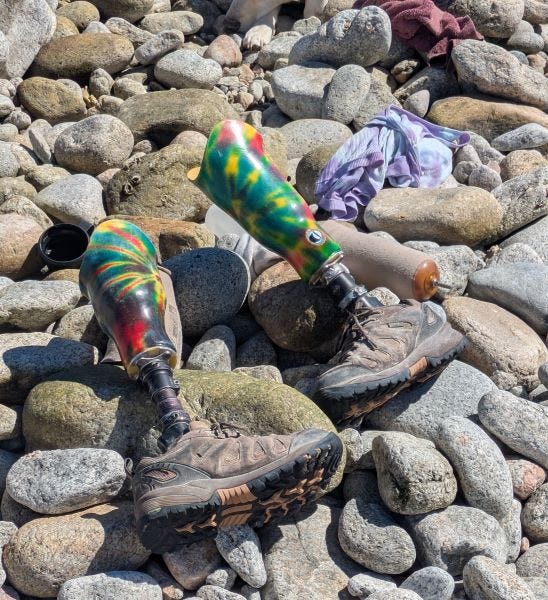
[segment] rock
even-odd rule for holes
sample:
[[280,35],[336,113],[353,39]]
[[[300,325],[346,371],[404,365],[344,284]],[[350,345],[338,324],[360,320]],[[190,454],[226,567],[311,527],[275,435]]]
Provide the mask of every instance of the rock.
[[454,328],[467,336],[469,343],[462,353],[461,358],[490,376],[498,385],[508,389],[516,385],[525,385],[529,390],[538,385],[537,369],[547,359],[548,353],[545,346],[532,329],[512,314],[494,304],[465,297],[447,298],[443,304],[448,320]]
[[147,574],[151,576],[161,587],[163,596],[163,600],[182,600],[185,594],[184,590],[172,576],[164,565],[159,559],[150,559],[146,564],[144,568]]
[[373,600],[418,600],[421,598],[417,594],[412,591],[407,590],[396,589],[398,590],[389,590],[379,591],[367,597],[370,599]]
[[355,64],[366,67],[374,64],[386,56],[390,47],[391,39],[391,28],[389,19],[385,12],[374,5],[360,10],[344,10],[322,25],[318,31],[300,38],[293,47],[289,56],[289,64],[302,64],[308,61],[317,61],[326,62],[336,67],[340,67],[346,64]]
[[135,57],[138,62],[143,65],[155,64],[161,58],[165,55],[178,49],[184,44],[184,34],[176,30],[166,30],[157,34],[137,48],[135,52]]
[[218,551],[214,540],[210,539],[205,539],[188,546],[170,553],[163,554],[163,559],[170,572],[177,581],[187,590],[193,590],[197,589],[203,585],[209,575],[222,566],[224,562]]
[[57,600],[79,600],[83,598],[100,597],[115,597],[120,600],[128,599],[137,597],[141,600],[162,600],[162,590],[156,581],[151,577],[143,573],[131,571],[111,571],[111,572],[71,579],[62,585],[57,596]]
[[206,585],[201,588],[197,593],[198,594],[197,598],[203,600],[245,600],[245,597],[239,594],[234,593],[224,589],[224,588],[217,586]]
[[540,167],[548,166],[548,162],[538,150],[517,150],[509,153],[500,163],[501,171],[501,177],[504,182],[518,176],[534,171]]
[[77,93],[73,88],[60,81],[56,81],[42,77],[30,77],[22,82],[18,88],[18,95],[22,104],[33,117],[44,119],[53,124],[66,121],[76,121],[85,116],[86,108],[81,92]]
[[327,163],[342,143],[335,143],[318,147],[311,151],[305,154],[299,162],[296,172],[296,188],[309,205],[316,202],[315,191],[316,182],[321,172]]
[[459,361],[454,361],[436,379],[401,393],[365,417],[368,428],[403,432],[436,442],[438,425],[446,418],[452,416],[475,417],[478,411],[478,404],[483,395],[496,389],[493,383],[479,371]]
[[533,107],[506,103],[489,99],[471,98],[464,96],[457,96],[436,101],[432,106],[426,118],[436,124],[460,130],[470,130],[484,137],[489,141],[507,132],[529,123],[536,123],[543,126],[548,126],[548,116],[540,110]]
[[10,113],[10,114],[5,120],[4,122],[14,124],[18,129],[20,131],[27,129],[31,124],[31,118],[27,113],[20,109],[16,109]]
[[235,315],[241,307],[246,297],[249,286],[249,272],[247,266],[240,256],[232,252],[216,248],[202,248],[169,259],[165,264],[172,273],[176,299],[179,309],[185,334],[194,337],[203,335],[210,327],[227,321]]
[[512,265],[518,263],[531,263],[540,265],[544,264],[542,258],[530,246],[518,242],[502,249],[499,248],[492,258],[488,259],[487,264],[490,267],[505,265]]
[[154,13],[146,15],[138,26],[146,31],[156,34],[166,30],[177,30],[186,35],[196,34],[203,27],[203,17],[199,14],[187,11],[172,11],[174,12]]
[[130,221],[142,229],[153,243],[160,258],[164,261],[181,253],[194,249],[205,247],[211,247],[215,245],[215,236],[205,226],[191,222],[179,220],[157,218],[149,216],[143,216],[119,215],[122,219]]
[[226,35],[220,35],[210,44],[204,54],[204,58],[208,59],[212,59],[222,67],[238,67],[242,62],[242,54],[236,42],[230,37]]
[[403,104],[403,108],[422,118],[427,114],[430,104],[430,92],[427,90],[421,90],[412,94],[405,100]]
[[416,593],[424,600],[451,600],[455,586],[453,578],[444,570],[433,566],[429,566],[414,572],[402,583],[400,589],[410,590]]
[[4,142],[0,142],[0,177],[16,177],[20,169],[20,164],[9,143]]
[[324,342],[334,339],[339,332],[344,320],[344,315],[338,310],[325,290],[311,287],[303,281],[289,264],[283,262],[275,265],[266,270],[253,282],[249,294],[249,306],[254,317],[274,343],[283,348],[295,351],[304,352],[314,349]]
[[548,143],[548,129],[535,123],[531,123],[520,127],[495,138],[492,142],[493,147],[502,152],[510,152],[518,150],[530,149],[540,147]]
[[225,589],[230,590],[234,585],[237,575],[235,571],[231,568],[226,566],[219,568],[209,575],[206,579],[206,584],[224,588]]
[[137,142],[147,138],[165,145],[177,134],[185,130],[197,131],[208,136],[213,128],[220,120],[237,118],[237,114],[228,104],[225,99],[213,92],[198,90],[172,90],[168,91],[154,92],[132,97],[125,101],[120,107],[118,116],[131,130]]
[[[515,263],[501,263],[479,271],[471,275],[468,292],[471,297],[482,300],[496,303],[500,306],[515,313],[533,328],[540,335],[546,335],[548,331],[548,306],[545,300],[545,289],[548,278],[548,266],[522,262]],[[514,244],[507,249],[511,249],[518,244]]]
[[490,168],[485,165],[482,165],[472,170],[468,179],[468,185],[474,187],[478,187],[490,192],[503,183],[499,173]]
[[401,432],[387,432],[376,436],[372,442],[372,451],[377,472],[380,495],[388,508],[398,514],[420,514],[447,507],[454,501],[457,491],[457,482],[450,464],[435,448],[433,443]]
[[341,123],[320,119],[302,119],[288,123],[279,129],[283,135],[287,141],[288,153],[288,159],[300,158],[312,150],[328,144],[341,144],[352,136],[351,130],[346,126]]
[[548,484],[544,484],[537,489],[531,496],[525,504],[522,513],[522,521],[525,534],[533,543],[548,542]]
[[548,578],[548,543],[544,543],[534,545],[519,558],[516,563],[517,574],[521,577],[541,577]]
[[[34,167],[27,172],[25,176],[34,187],[39,191],[52,184],[70,175],[68,171],[60,167],[46,164]],[[36,207],[35,215],[41,214],[41,219],[45,219],[48,221],[40,221],[42,225],[48,222],[50,223],[46,226],[51,226],[51,222],[45,213]]]
[[44,229],[30,216],[21,215],[11,212],[6,214],[0,214],[0,276],[6,276],[17,279],[23,278],[38,272],[42,264],[37,251],[37,242]]
[[323,104],[321,116],[323,118],[337,121],[349,125],[357,115],[361,107],[363,98],[367,96],[371,83],[370,77],[366,70],[358,65],[344,65],[338,69],[332,79]]
[[132,133],[125,123],[110,115],[96,115],[87,118],[65,129],[56,140],[54,150],[56,159],[59,165],[71,170],[96,175],[108,169],[122,166],[132,152],[134,141]]
[[192,50],[185,49],[181,49],[166,55],[158,61],[155,67],[154,72],[156,79],[168,87],[183,88],[197,88],[210,90],[218,83],[222,76],[222,68],[216,61],[209,59],[204,59]]
[[0,62],[0,78],[10,79],[22,77],[35,58],[41,47],[50,40],[55,30],[55,16],[45,0],[7,0],[3,3],[0,15],[1,44],[2,48]]
[[542,385],[548,386],[548,362],[546,363],[545,363],[539,367],[538,375]]
[[445,509],[422,516],[407,517],[406,520],[417,549],[418,558],[424,566],[435,566],[449,572],[453,577],[461,574],[464,567],[472,557],[479,555],[486,556],[504,564],[507,553],[507,542],[504,532],[496,520],[479,509],[464,506],[452,505]]
[[146,42],[155,36],[151,33],[133,25],[123,18],[116,17],[112,17],[106,21],[105,24],[111,33],[125,37],[132,43],[135,48]]
[[357,498],[369,503],[382,505],[382,501],[378,489],[378,484],[375,471],[355,471],[345,476],[343,490],[344,500],[349,500]]
[[50,281],[70,281],[74,283],[79,284],[79,269],[60,269],[62,270],[50,272],[45,278],[45,280]]
[[20,528],[4,549],[3,558],[9,580],[23,593],[45,597],[55,596],[64,582],[77,577],[115,570],[135,570],[145,562],[150,553],[140,544],[134,524],[133,502],[122,502],[117,504],[104,504],[79,512],[67,515],[36,519]]
[[321,503],[315,506],[305,508],[298,518],[290,517],[277,526],[271,525],[263,528],[259,531],[268,578],[265,586],[261,591],[261,595],[264,600],[287,600],[301,597],[310,600],[324,600],[328,598],[342,598],[349,600],[345,592],[349,578],[363,572],[363,568],[346,556],[340,548],[337,538],[337,529],[334,525],[339,519],[340,509]]
[[108,338],[106,334],[101,329],[95,317],[92,305],[85,305],[73,309],[63,316],[54,326],[52,333],[60,337],[86,343],[96,347],[103,353],[106,349]]
[[383,81],[373,75],[369,90],[367,94],[363,99],[357,115],[354,117],[353,124],[357,131],[361,129],[380,112],[386,109],[390,105],[401,107],[400,103],[391,92],[391,88]]
[[428,108],[428,104],[449,96],[457,96],[460,92],[460,88],[456,76],[447,70],[429,66],[421,70],[399,87],[394,94],[398,101],[403,102],[407,102],[411,96],[421,92],[423,93],[428,92],[426,99],[426,113]]
[[546,471],[537,464],[516,456],[507,458],[507,463],[511,474],[514,493],[519,499],[524,500],[528,499],[544,482],[546,478]]
[[11,468],[6,481],[6,488],[11,498],[38,513],[54,515],[75,511],[112,500],[119,494],[126,479],[123,458],[115,452],[108,450],[80,448],[76,449],[56,450],[27,454],[17,461]]
[[95,225],[106,217],[102,198],[103,192],[101,184],[92,176],[84,174],[76,174],[57,181],[42,190],[33,200],[43,211],[62,222],[77,224],[85,222]]
[[522,547],[524,541],[521,520],[522,506],[519,500],[513,499],[511,509],[504,518],[500,519],[499,522],[505,534],[507,541],[507,554],[506,563],[514,563],[520,554],[524,551]]
[[236,342],[233,333],[230,328],[225,325],[216,325],[207,331],[200,339],[193,350],[185,365],[187,369],[202,370],[209,371],[228,372],[232,371],[235,362]]
[[500,520],[507,516],[512,507],[513,492],[511,475],[501,450],[483,430],[468,419],[463,417],[454,416],[442,421],[438,429],[437,447],[447,456],[457,473],[461,489],[469,505],[482,510]]
[[56,17],[56,27],[53,35],[51,39],[58,39],[63,37],[67,37],[71,35],[76,35],[79,33],[78,29],[74,23],[69,19],[61,15]]
[[507,40],[506,45],[507,49],[512,49],[524,52],[526,54],[533,54],[543,50],[544,46],[544,41],[541,35],[535,33],[533,26],[526,21],[521,21],[513,35]]
[[276,365],[277,359],[276,351],[269,338],[263,331],[261,331],[242,344],[238,349],[236,359],[236,365],[239,367],[253,367],[261,365]]
[[341,514],[338,531],[339,543],[346,554],[365,567],[378,573],[391,574],[401,574],[412,566],[416,557],[414,544],[406,531],[397,525],[390,515],[381,505],[369,503],[360,498],[354,498],[347,502]]
[[481,399],[478,409],[478,415],[483,426],[491,433],[516,452],[534,461],[545,468],[548,468],[548,408],[518,397],[506,391],[498,390],[487,394]]
[[535,600],[535,596],[522,578],[518,576],[509,568],[485,556],[474,556],[466,565],[463,572],[464,588],[468,596],[472,600],[526,600]]
[[4,288],[0,289],[0,324],[5,323],[16,326],[25,330],[42,329],[74,308],[80,299],[81,295],[79,288],[75,284],[65,281],[55,281],[41,282],[29,280],[16,283]]
[[120,17],[132,23],[139,20],[150,12],[154,4],[153,0],[93,0],[93,2],[99,9],[104,17]]
[[295,32],[287,32],[282,35],[277,35],[260,50],[257,59],[258,64],[265,69],[272,70],[279,70],[274,68],[278,60],[285,60],[287,65],[287,60],[294,45],[302,36]]
[[480,266],[481,262],[475,254],[468,246],[462,245],[455,246],[443,246],[426,250],[427,254],[434,259],[440,270],[440,280],[446,285],[450,286],[449,290],[439,288],[437,295],[441,298],[456,295],[463,295],[468,283],[470,275]]
[[261,552],[261,547],[259,539],[257,535],[252,528],[247,525],[235,525],[218,531],[215,541],[218,549],[221,555],[232,568],[245,582],[254,587],[259,588],[263,586],[267,580],[267,575]]
[[367,597],[374,593],[386,590],[395,591],[396,589],[396,585],[394,581],[390,576],[377,574],[372,572],[361,573],[351,578],[348,583],[348,591],[352,596]]
[[322,108],[327,89],[335,73],[335,69],[324,67],[309,67],[297,65],[292,65],[284,68],[275,70],[272,76],[272,87],[277,105],[283,112],[293,119],[317,119],[322,118]]
[[477,188],[461,187],[445,189],[424,189],[410,188],[381,190],[369,203],[365,209],[364,221],[369,231],[386,231],[402,242],[415,239],[429,240],[444,244],[462,244],[473,246],[494,234],[500,226],[503,211],[494,197],[484,190]]
[[548,263],[548,217],[544,217],[519,231],[500,243],[501,248],[505,248],[510,245],[519,242],[525,243],[535,250],[544,261]]
[[546,579],[543,577],[523,577],[523,579],[536,596],[536,600],[546,600],[548,597],[548,592],[546,586]]
[[115,34],[97,33],[82,33],[82,34],[65,37],[53,40],[42,48],[35,59],[35,66],[39,74],[49,77],[62,77],[75,78],[87,76],[97,68],[101,68],[111,74],[118,73],[128,66],[133,56],[133,46],[127,38]]
[[465,40],[455,47],[451,56],[461,83],[473,85],[482,92],[528,104],[543,109],[548,108],[548,84],[542,74],[521,64],[517,58],[498,46],[475,40]]
[[110,215],[124,214],[143,217],[151,216],[168,219],[199,221],[203,218],[211,203],[205,194],[188,179],[187,171],[200,165],[202,155],[199,150],[188,148],[180,144],[173,144],[157,152],[153,152],[126,166],[114,175],[107,186],[106,197],[107,209]]
[[473,21],[476,27],[484,36],[494,38],[506,39],[512,35],[518,26],[523,16],[523,0],[495,0],[491,3],[477,2],[473,0],[443,0],[441,4],[443,9],[460,16],[469,16]]
[[56,16],[64,16],[73,22],[80,31],[83,31],[90,23],[99,21],[100,17],[99,12],[93,4],[84,0],[75,0],[69,4],[59,7],[56,11]]
[[545,188],[548,182],[548,167],[543,167],[519,176],[505,182],[493,190],[493,194],[502,207],[504,212],[502,222],[497,233],[493,239],[500,239],[533,221],[548,214],[548,200],[546,196]]
[[271,365],[258,365],[260,366],[248,367],[237,367],[233,372],[247,375],[254,378],[282,383],[283,379],[279,369]]
[[[30,449],[48,449],[74,447],[103,448],[113,450],[136,461],[145,456],[156,456],[159,452],[157,445],[158,432],[155,409],[146,392],[128,379],[124,371],[114,366],[103,365],[98,367],[63,372],[35,387],[27,399],[23,417],[23,432]],[[176,372],[175,376],[181,383],[180,399],[191,414],[214,421],[235,424],[245,433],[260,435],[274,432],[282,434],[298,431],[308,427],[317,427],[334,432],[334,427],[314,403],[295,390],[285,385],[256,379],[240,374],[185,370]],[[86,413],[86,421],[81,420],[82,410]]]

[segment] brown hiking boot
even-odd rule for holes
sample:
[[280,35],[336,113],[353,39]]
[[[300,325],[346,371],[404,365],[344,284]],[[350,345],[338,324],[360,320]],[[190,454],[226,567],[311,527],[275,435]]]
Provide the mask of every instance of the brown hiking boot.
[[365,308],[358,299],[356,309],[349,316],[342,335],[338,352],[329,363],[336,365],[319,377],[313,399],[331,419],[339,425],[351,423],[384,403],[405,388],[417,382],[423,382],[439,373],[466,346],[466,338],[448,324],[443,308],[431,302],[420,303],[413,300],[405,301],[395,306],[386,306],[375,308]]
[[189,432],[182,437],[175,446],[159,457],[142,459],[137,467],[133,482],[137,526],[142,543],[155,553],[163,553],[215,534],[218,528],[233,525],[247,524],[256,527],[294,513],[314,499],[336,470],[342,453],[342,443],[336,434],[316,429],[310,429],[292,435],[245,436],[227,427],[211,425],[202,421],[193,421]]

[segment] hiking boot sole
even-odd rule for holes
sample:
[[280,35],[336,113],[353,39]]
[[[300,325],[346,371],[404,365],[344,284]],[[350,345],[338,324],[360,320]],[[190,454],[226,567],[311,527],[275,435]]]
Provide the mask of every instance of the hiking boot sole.
[[[435,337],[447,335],[447,341],[437,355],[432,355],[425,346],[429,340],[420,345],[405,360],[384,372],[373,374],[368,378],[357,376],[347,384],[335,385],[317,389],[313,399],[338,427],[342,427],[353,423],[387,402],[405,389],[417,384],[423,383],[442,372],[448,365],[467,345],[466,338],[446,324]],[[360,367],[355,367],[357,372]]]
[[[300,448],[297,454],[284,457],[275,463],[241,476],[222,479],[204,479],[147,493],[138,501],[137,511],[139,536],[143,544],[155,553],[162,554],[215,535],[219,528],[245,524],[255,528],[296,513],[305,505],[315,500],[337,469],[343,452],[342,443],[336,434],[327,432],[324,438],[307,448]],[[185,499],[203,496],[206,489],[211,495],[203,501],[185,503]]]

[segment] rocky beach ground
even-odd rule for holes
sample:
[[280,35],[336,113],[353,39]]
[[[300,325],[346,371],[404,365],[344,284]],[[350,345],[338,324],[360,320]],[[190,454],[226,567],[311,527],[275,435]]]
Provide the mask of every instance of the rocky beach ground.
[[[548,1],[542,0],[439,0],[440,9],[471,17],[485,40],[465,40],[453,49],[448,67],[429,66],[422,55],[393,37],[388,16],[375,6],[351,11],[351,0],[329,0],[320,17],[303,18],[301,4],[288,5],[279,20],[275,37],[260,50],[243,48],[241,35],[220,32],[228,0],[3,0],[0,4],[0,546],[0,600],[55,598],[62,600],[351,600],[548,600],[548,169]],[[125,459],[159,454],[154,405],[120,367],[99,364],[108,342],[78,284],[78,269],[46,270],[37,253],[37,240],[55,222],[96,224],[109,215],[129,219],[149,234],[172,277],[184,334],[184,370],[177,372],[185,405],[193,415],[236,424],[248,433],[291,433],[313,425],[334,431],[334,426],[309,397],[334,350],[342,319],[325,291],[308,287],[285,261],[252,278],[246,262],[232,252],[234,236],[218,238],[203,222],[211,202],[185,175],[201,161],[207,137],[218,120],[243,119],[261,132],[268,153],[309,204],[315,204],[314,181],[336,149],[391,103],[437,124],[471,132],[471,141],[454,155],[453,173],[438,189],[385,188],[360,213],[353,226],[426,252],[439,264],[445,288],[436,297],[454,327],[469,337],[470,345],[438,378],[406,391],[342,432],[347,459],[325,497],[298,517],[254,531],[246,525],[230,528],[212,539],[163,556],[151,555],[138,541]],[[399,302],[393,291],[378,288],[374,293],[387,304]]]

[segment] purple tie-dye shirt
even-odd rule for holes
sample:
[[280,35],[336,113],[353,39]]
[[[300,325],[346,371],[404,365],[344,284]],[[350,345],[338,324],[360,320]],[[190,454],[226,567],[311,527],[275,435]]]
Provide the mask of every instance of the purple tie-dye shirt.
[[353,221],[358,215],[358,205],[364,205],[382,189],[385,179],[394,187],[418,187],[433,188],[441,184],[452,173],[452,159],[453,151],[469,142],[470,136],[466,133],[435,125],[403,109],[390,105],[341,146],[323,169],[316,184],[315,192],[320,207],[330,212],[333,219]]

